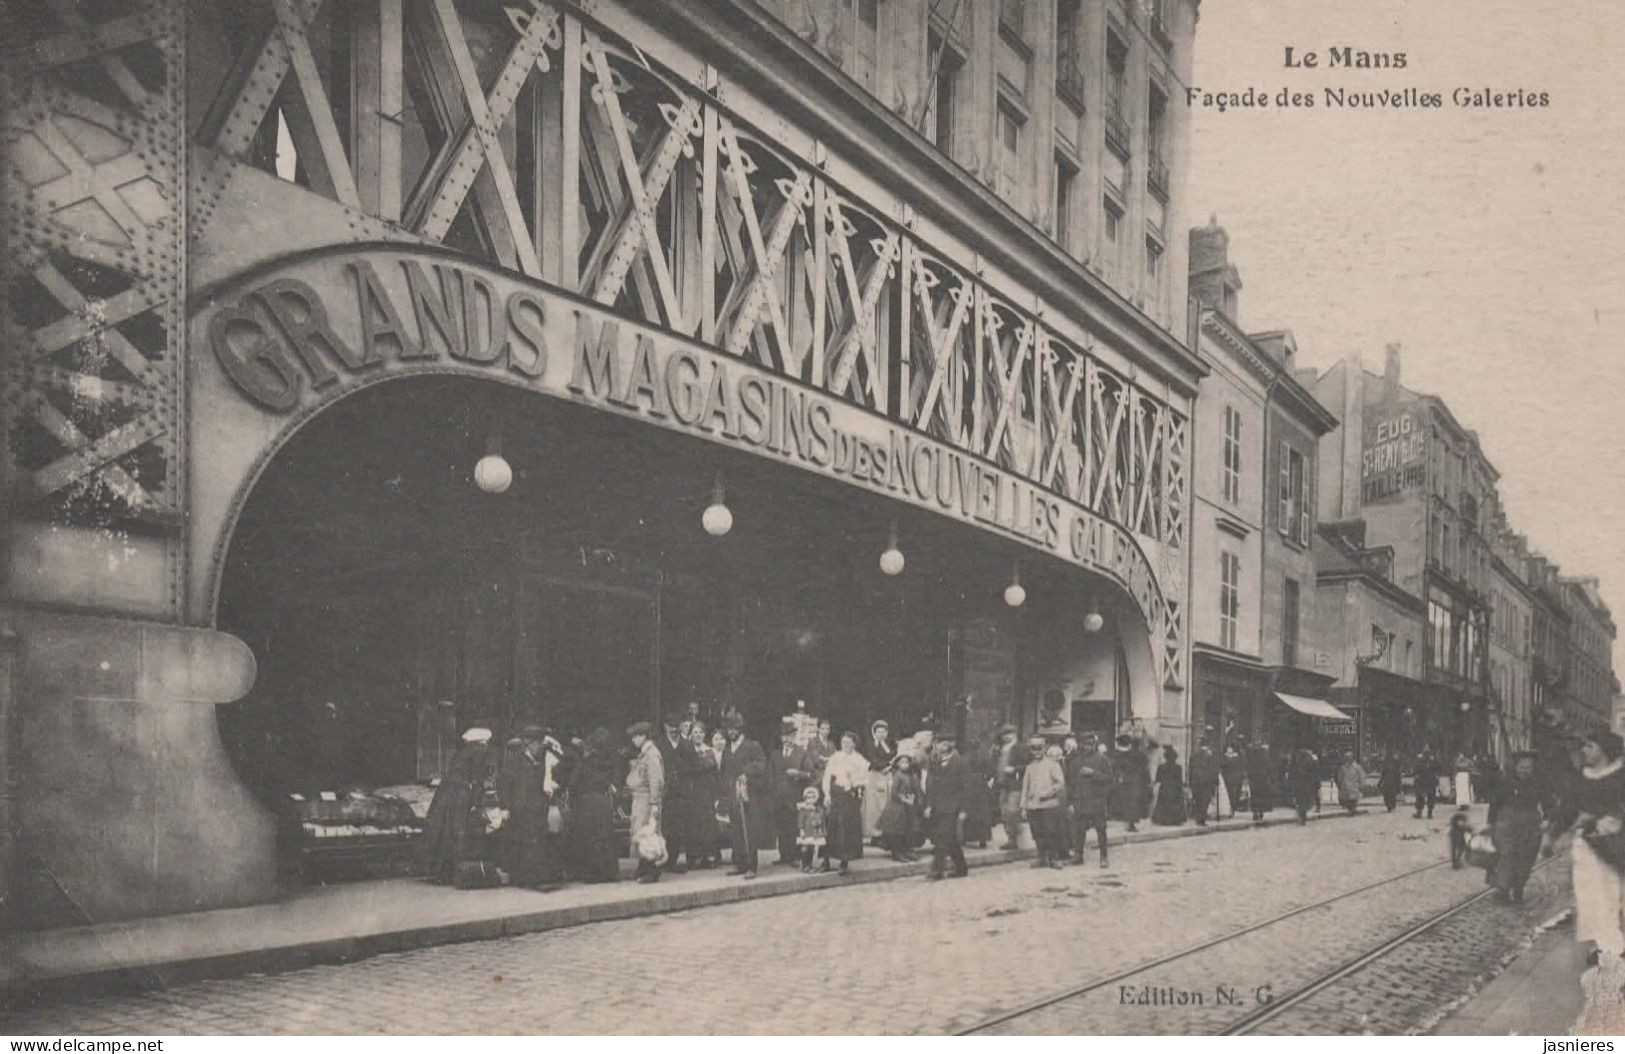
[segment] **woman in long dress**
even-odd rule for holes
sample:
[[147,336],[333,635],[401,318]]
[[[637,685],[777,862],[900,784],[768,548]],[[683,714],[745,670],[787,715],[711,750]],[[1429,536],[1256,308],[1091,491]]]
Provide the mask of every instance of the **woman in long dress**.
[[967,794],[962,839],[963,844],[985,848],[991,840],[994,820],[994,800],[992,788],[992,759],[988,751],[975,742],[967,742],[961,752],[971,779]]
[[488,745],[492,734],[487,728],[471,728],[463,735],[463,745],[454,756],[435,791],[426,817],[424,837],[420,847],[420,868],[435,883],[452,883],[459,862],[483,859],[487,821],[484,809],[484,796],[491,769]]
[[904,754],[897,759],[892,776],[890,798],[879,822],[882,844],[894,861],[904,862],[917,859],[916,849],[923,839],[923,826],[921,818],[923,799],[919,778],[915,771],[912,756]]
[[721,833],[717,817],[717,805],[720,795],[720,751],[707,744],[705,725],[696,719],[691,725],[688,734],[699,762],[694,782],[697,798],[692,804],[692,827],[693,849],[699,856],[694,868],[705,869],[715,867],[720,859]]
[[[1550,824],[1543,850],[1549,852],[1551,838],[1571,827],[1576,834],[1571,849],[1576,940],[1593,945],[1590,955],[1595,968],[1581,978],[1587,993],[1587,1008],[1576,1028],[1584,1033],[1617,1034],[1625,1016],[1625,996],[1620,995],[1625,979],[1625,937],[1620,924],[1625,901],[1625,887],[1620,870],[1590,844],[1587,835],[1605,838],[1619,833],[1625,823],[1625,744],[1617,734],[1604,731],[1588,735],[1581,745],[1581,771],[1568,780],[1561,805]],[[1607,1032],[1597,1032],[1598,1026],[1609,1026]]]
[[572,851],[572,871],[575,877],[585,882],[611,882],[619,880],[618,845],[614,837],[614,795],[624,767],[616,753],[614,743],[607,730],[601,728],[594,731],[585,742],[583,755],[571,770],[569,789],[571,810],[567,835]]
[[892,765],[897,753],[897,748],[891,737],[888,723],[884,720],[875,720],[871,726],[871,740],[864,752],[869,763],[862,819],[862,837],[877,844],[879,819],[889,798]]
[[1182,766],[1178,762],[1178,753],[1173,746],[1164,747],[1164,757],[1156,772],[1155,804],[1152,813],[1152,822],[1157,825],[1172,826],[1184,825],[1186,818],[1184,795],[1184,779]]
[[1488,820],[1497,854],[1490,877],[1497,889],[1496,899],[1522,903],[1524,887],[1540,850],[1544,812],[1547,805],[1541,784],[1536,775],[1536,756],[1531,752],[1520,752],[1514,756],[1512,775],[1499,784],[1490,802]]
[[862,855],[864,836],[864,801],[871,773],[869,761],[857,751],[856,733],[847,732],[842,735],[840,749],[826,761],[822,783],[825,799],[828,803],[828,823],[826,869],[830,858],[839,861],[839,871],[846,873],[849,861]]

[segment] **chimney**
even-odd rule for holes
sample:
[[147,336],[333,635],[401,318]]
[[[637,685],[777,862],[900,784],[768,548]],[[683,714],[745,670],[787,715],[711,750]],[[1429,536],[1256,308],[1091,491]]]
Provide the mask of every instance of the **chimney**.
[[1239,320],[1238,294],[1241,286],[1239,273],[1228,261],[1229,238],[1226,230],[1218,224],[1215,214],[1207,226],[1191,229],[1189,236],[1189,293],[1204,306],[1219,310],[1234,320]]
[[1401,345],[1397,342],[1391,342],[1386,345],[1384,371],[1384,385],[1387,392],[1391,395],[1399,387],[1401,370]]

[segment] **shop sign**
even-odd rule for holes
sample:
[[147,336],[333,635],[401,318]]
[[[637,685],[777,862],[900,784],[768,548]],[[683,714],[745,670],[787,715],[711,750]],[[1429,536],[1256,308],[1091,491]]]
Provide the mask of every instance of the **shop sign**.
[[1361,491],[1363,504],[1374,504],[1398,498],[1408,491],[1419,489],[1425,484],[1425,433],[1419,414],[1409,410],[1397,412],[1389,411],[1370,416],[1365,423],[1361,461]]
[[965,450],[685,337],[622,318],[590,300],[429,250],[377,247],[306,255],[265,273],[235,296],[208,295],[193,330],[238,394],[272,417],[302,416],[350,389],[385,375],[432,371],[484,375],[784,461],[998,532],[1112,578],[1133,596],[1153,628],[1162,625],[1162,594],[1142,547],[1127,530]]

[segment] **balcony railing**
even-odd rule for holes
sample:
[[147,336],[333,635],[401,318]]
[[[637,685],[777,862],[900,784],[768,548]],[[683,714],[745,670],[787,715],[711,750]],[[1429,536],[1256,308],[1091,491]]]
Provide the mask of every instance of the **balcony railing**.
[[1056,94],[1080,111],[1085,107],[1085,79],[1078,56],[1071,54],[1060,54],[1057,59],[1056,78]]
[[1105,126],[1105,137],[1108,143],[1122,158],[1127,159],[1130,151],[1130,128],[1129,123],[1123,111],[1120,94],[1114,90],[1107,97],[1104,110]]
[[1152,151],[1149,157],[1147,168],[1147,184],[1149,191],[1166,204],[1169,198],[1169,169],[1162,156],[1160,151]]

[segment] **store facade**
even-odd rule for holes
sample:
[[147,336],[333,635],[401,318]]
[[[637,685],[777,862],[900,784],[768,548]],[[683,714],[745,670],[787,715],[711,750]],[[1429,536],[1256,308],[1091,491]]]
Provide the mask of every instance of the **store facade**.
[[685,708],[736,709],[762,735],[798,700],[847,727],[946,720],[981,735],[1008,718],[1031,730],[1056,712],[1089,723],[1184,728],[1189,425],[1200,365],[1176,339],[1071,260],[752,5],[522,5],[276,2],[242,12],[161,0],[128,19],[57,26],[19,78],[22,247],[8,274],[27,366],[6,372],[7,569],[6,779],[17,783],[5,903],[54,894],[88,922],[254,902],[275,895],[278,794],[431,778],[460,728],[542,721],[579,733]]

